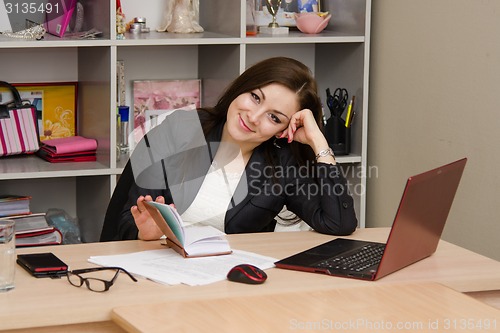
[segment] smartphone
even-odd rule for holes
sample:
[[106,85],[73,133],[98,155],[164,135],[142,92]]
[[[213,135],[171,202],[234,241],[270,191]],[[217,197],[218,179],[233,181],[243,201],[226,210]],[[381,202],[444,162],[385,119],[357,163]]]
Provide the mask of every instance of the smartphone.
[[26,270],[32,275],[36,277],[59,277],[66,274],[68,270],[68,266],[64,262],[51,252],[46,252],[44,253],[22,254],[17,255],[17,263]]

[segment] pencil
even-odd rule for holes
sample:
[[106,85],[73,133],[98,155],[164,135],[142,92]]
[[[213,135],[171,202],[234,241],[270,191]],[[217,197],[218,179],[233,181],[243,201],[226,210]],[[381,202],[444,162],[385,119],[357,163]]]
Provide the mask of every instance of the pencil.
[[355,101],[355,96],[353,96],[348,106],[346,118],[345,123],[345,127],[350,127],[351,125],[353,109],[354,99]]

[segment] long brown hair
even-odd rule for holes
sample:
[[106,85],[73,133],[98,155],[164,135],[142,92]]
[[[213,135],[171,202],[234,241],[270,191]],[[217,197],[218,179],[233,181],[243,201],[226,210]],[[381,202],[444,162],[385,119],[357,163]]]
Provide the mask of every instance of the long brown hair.
[[[205,133],[209,133],[213,128],[222,123],[225,123],[230,104],[240,95],[265,86],[274,83],[280,84],[288,88],[297,94],[300,109],[310,109],[313,113],[318,125],[322,127],[322,113],[321,102],[317,90],[317,84],[309,68],[302,63],[294,59],[286,57],[276,57],[263,60],[250,67],[245,71],[230,84],[220,98],[215,106],[211,108],[201,108],[209,114],[207,118],[202,125]],[[309,161],[314,160],[314,155],[310,147],[293,141],[290,145],[292,153],[300,165],[304,165]],[[272,138],[262,144],[266,152],[266,156],[270,164],[274,166],[272,159],[272,150],[277,149],[273,144],[274,138]]]

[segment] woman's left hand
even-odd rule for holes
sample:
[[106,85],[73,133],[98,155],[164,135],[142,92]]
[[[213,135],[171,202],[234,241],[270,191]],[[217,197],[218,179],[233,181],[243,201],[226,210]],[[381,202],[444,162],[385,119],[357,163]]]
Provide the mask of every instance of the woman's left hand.
[[327,142],[315,119],[311,110],[307,109],[304,109],[299,111],[292,116],[288,127],[281,136],[283,137],[287,137],[289,142],[296,141],[310,146],[315,151],[318,149],[323,149],[328,146]]
[[317,156],[315,161],[331,164],[337,164],[333,154],[323,155],[317,155],[329,148],[329,144],[317,123],[311,110],[307,109],[303,109],[294,114],[291,119],[288,128],[283,131],[281,138],[288,137],[288,143],[296,141],[310,146]]

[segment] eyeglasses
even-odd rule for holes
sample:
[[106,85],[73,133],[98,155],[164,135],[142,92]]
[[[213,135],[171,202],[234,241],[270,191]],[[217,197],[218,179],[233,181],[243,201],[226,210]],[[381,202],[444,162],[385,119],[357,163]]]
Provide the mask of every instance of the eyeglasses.
[[[69,271],[67,272],[67,276],[68,280],[73,286],[80,287],[85,283],[88,289],[95,292],[104,292],[108,290],[114,283],[118,276],[121,271],[125,273],[135,282],[137,282],[137,279],[124,269],[119,267],[95,267],[93,268],[81,269]],[[116,271],[112,279],[108,281],[103,279],[92,277],[83,277],[79,274],[82,274],[100,271],[112,271],[114,270]]]

